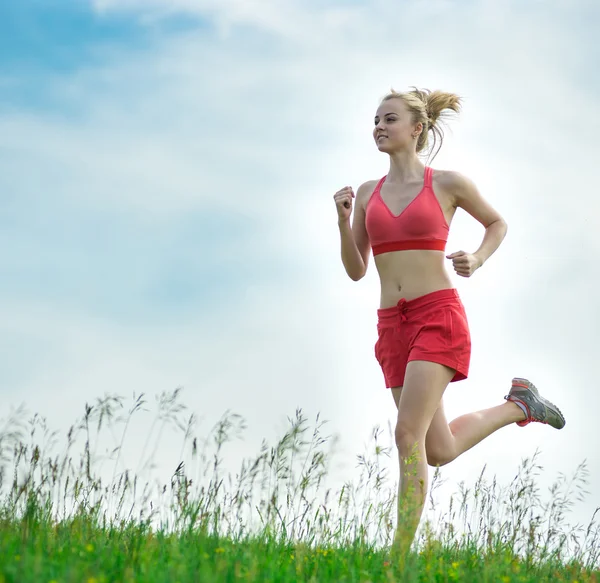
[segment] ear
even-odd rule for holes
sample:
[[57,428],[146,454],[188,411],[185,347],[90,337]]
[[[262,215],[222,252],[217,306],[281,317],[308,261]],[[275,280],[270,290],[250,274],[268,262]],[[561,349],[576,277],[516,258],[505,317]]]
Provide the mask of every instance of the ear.
[[414,127],[413,135],[415,135],[418,137],[423,131],[423,126],[422,122],[417,122]]

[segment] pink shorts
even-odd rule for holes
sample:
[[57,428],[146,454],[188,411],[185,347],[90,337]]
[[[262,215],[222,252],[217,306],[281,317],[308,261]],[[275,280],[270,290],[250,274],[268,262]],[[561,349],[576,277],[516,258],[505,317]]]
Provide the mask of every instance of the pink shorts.
[[396,306],[378,310],[378,339],[375,345],[375,355],[381,367],[387,388],[403,386],[407,363],[414,360],[430,361],[448,366],[456,371],[452,382],[466,379],[468,375],[471,350],[471,341],[467,318],[464,307],[456,289],[442,289],[408,301],[401,299]]

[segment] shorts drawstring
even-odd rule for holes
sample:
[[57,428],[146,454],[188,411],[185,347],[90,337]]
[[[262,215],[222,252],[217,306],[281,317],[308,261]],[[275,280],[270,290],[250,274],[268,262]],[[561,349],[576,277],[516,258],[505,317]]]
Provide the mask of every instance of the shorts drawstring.
[[398,317],[397,328],[400,332],[402,323],[407,321],[407,317],[406,313],[407,309],[407,300],[403,298],[398,301],[397,305],[398,311]]

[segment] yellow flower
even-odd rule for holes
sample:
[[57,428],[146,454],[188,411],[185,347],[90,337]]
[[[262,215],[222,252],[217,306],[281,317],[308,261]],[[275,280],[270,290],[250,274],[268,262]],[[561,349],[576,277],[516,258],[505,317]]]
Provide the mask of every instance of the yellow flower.
[[17,554],[16,556],[15,554],[15,561],[19,562],[21,560],[21,556]]
[[215,549],[215,552],[218,553],[223,553],[224,551],[224,549],[220,547],[219,547]]
[[98,580],[96,578],[92,577],[90,577],[89,579],[88,577],[87,583],[98,583]]
[[92,552],[94,549],[93,545],[89,543],[85,547],[88,552]]
[[510,577],[508,576],[503,576],[502,578],[502,582],[505,583],[510,583]]

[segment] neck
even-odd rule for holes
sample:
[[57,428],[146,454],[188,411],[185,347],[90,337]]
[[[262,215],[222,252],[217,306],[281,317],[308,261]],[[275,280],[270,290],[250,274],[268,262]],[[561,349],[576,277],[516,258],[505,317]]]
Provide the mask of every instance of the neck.
[[425,166],[416,155],[414,151],[403,151],[390,154],[390,169],[387,178],[388,182],[394,182],[405,183],[414,180],[421,180],[424,174]]

